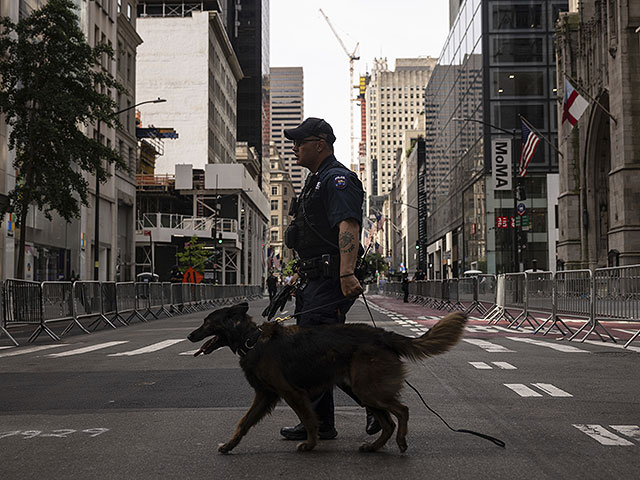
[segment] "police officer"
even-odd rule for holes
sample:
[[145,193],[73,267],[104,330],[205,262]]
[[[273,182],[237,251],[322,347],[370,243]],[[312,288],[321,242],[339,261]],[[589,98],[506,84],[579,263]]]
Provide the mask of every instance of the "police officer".
[[[297,324],[302,327],[319,325],[344,323],[346,314],[363,288],[354,274],[361,247],[359,243],[364,195],[362,184],[354,173],[337,160],[333,154],[333,145],[336,138],[330,125],[323,119],[310,117],[297,127],[284,130],[285,137],[293,142],[293,149],[298,164],[310,170],[301,194],[288,213],[294,217],[285,234],[285,244],[296,251],[299,257],[298,272],[301,282],[296,292],[296,313],[303,312],[297,319]],[[337,436],[334,419],[333,390],[329,389],[311,401],[319,421],[319,439],[331,439]],[[281,428],[281,435],[290,440],[302,440],[307,437],[303,424],[292,427]],[[368,433],[376,433],[380,428],[372,415],[368,415],[367,428]]]

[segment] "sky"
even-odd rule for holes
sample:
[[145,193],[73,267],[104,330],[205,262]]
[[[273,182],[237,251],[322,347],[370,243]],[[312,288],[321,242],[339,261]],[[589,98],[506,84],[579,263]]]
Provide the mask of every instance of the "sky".
[[[358,42],[360,59],[354,63],[354,84],[359,83],[359,75],[371,70],[374,58],[387,57],[389,69],[394,68],[396,58],[403,58],[424,56],[439,57],[449,29],[448,0],[270,0],[270,63],[272,67],[293,67],[302,66],[304,71],[304,115],[323,118],[331,124],[336,135],[335,156],[348,167],[351,161],[350,149],[349,82],[349,59],[319,10],[323,10],[342,39],[350,54]],[[359,109],[355,108],[354,113],[356,144],[359,138],[360,120]]]

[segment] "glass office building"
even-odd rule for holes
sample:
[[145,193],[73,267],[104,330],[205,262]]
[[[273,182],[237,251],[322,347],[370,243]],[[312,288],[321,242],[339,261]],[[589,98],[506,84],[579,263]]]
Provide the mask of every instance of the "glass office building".
[[[501,273],[536,266],[541,269],[554,268],[555,236],[554,205],[557,201],[557,155],[555,149],[542,140],[523,179],[512,178],[514,187],[509,190],[495,190],[492,177],[491,142],[495,139],[511,139],[513,163],[519,163],[521,141],[521,114],[554,146],[557,142],[557,99],[554,38],[554,25],[560,11],[568,11],[567,0],[467,0],[462,2],[456,18],[425,92],[425,110],[427,118],[425,162],[419,173],[423,197],[421,201],[426,207],[426,241],[421,238],[421,244],[427,244],[426,266],[430,278],[458,277],[467,269],[479,269],[486,273]],[[516,183],[522,183],[526,200],[513,201]],[[515,209],[521,202],[524,208],[520,216]]]

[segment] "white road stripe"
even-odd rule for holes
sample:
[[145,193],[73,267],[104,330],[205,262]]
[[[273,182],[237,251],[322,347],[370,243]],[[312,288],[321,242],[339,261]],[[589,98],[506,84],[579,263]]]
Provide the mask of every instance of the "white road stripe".
[[547,342],[529,338],[505,337],[514,341],[522,342],[545,347],[560,351],[567,353],[590,353],[589,351],[581,349],[568,345],[556,343]]
[[512,390],[522,397],[541,397],[542,395],[523,384],[503,384]]
[[612,330],[614,330],[625,333],[630,334],[632,335],[636,333],[636,331],[632,330],[621,329],[617,328],[613,328]]
[[623,344],[619,343],[615,344],[611,342],[605,342],[594,340],[584,340],[584,343],[589,343],[594,345],[603,346],[620,349],[630,351],[640,352],[640,347],[634,346],[631,345],[625,348]]
[[516,333],[523,334],[531,333],[531,331],[525,331],[522,329],[515,330],[503,326],[497,325],[493,325],[493,327],[499,330],[508,332],[512,333]]
[[131,351],[112,354],[107,355],[110,356],[130,356],[144,354],[154,352],[166,348],[170,346],[186,340],[187,339],[171,339],[167,340]]
[[611,428],[628,437],[640,440],[640,426],[634,425],[610,425]]
[[490,362],[495,365],[501,369],[516,369],[518,368],[512,365],[507,362]]
[[54,345],[45,345],[22,349],[0,354],[0,358],[20,355],[30,353],[53,348],[57,348],[68,345],[66,344],[56,344]]
[[59,353],[49,354],[48,357],[62,357],[81,354],[110,347],[121,344],[128,343],[128,341],[114,341],[110,342],[99,344],[89,346]]
[[532,385],[538,388],[544,392],[554,397],[572,397],[573,395],[554,386],[555,385],[544,383],[533,383]]
[[515,352],[501,345],[495,344],[484,340],[478,339],[469,339],[463,338],[462,340],[468,343],[478,346],[491,353],[500,353]]
[[610,432],[600,425],[594,424],[573,424],[573,426],[597,441],[603,445],[614,446],[633,446],[634,444],[623,438]]
[[477,369],[492,369],[492,367],[486,363],[484,362],[468,362]]

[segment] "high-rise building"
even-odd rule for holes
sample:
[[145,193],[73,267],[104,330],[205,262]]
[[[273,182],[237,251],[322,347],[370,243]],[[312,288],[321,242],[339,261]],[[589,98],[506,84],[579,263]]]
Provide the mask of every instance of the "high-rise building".
[[369,198],[369,209],[380,210],[384,197],[392,189],[392,180],[395,169],[396,151],[403,145],[403,131],[423,126],[424,116],[424,90],[438,59],[429,57],[396,59],[395,70],[388,70],[387,59],[376,59],[366,91],[367,120],[367,155],[362,176],[364,186]]
[[269,268],[273,268],[278,270],[284,267],[293,257],[293,251],[287,247],[284,242],[284,233],[288,227],[289,217],[288,212],[294,197],[296,196],[295,188],[288,170],[286,169],[275,145],[272,143],[271,147],[270,170],[270,214],[269,247],[270,255],[269,260]]
[[[223,0],[227,31],[244,75],[237,88],[237,140],[245,142],[255,149],[260,158],[261,170],[267,170],[269,166],[270,123],[269,48],[269,0]],[[260,186],[264,176],[261,171],[259,182]]]
[[[419,171],[420,192],[419,206],[426,205],[426,229],[421,230],[420,244],[427,245],[428,278],[458,276],[468,269],[478,269],[488,273],[499,273],[527,268],[554,269],[557,232],[554,207],[557,203],[558,161],[553,145],[557,140],[557,94],[554,49],[555,23],[561,11],[567,11],[567,0],[542,0],[538,2],[466,0],[460,6],[425,93],[426,128],[425,137],[425,163]],[[521,115],[551,143],[540,142],[524,178],[518,176],[517,165],[521,153]],[[491,164],[502,161],[505,166],[498,169]]]
[[296,127],[304,120],[304,110],[303,71],[302,67],[272,67],[271,72],[271,137],[278,151],[286,170],[289,174],[297,193],[301,192],[304,181],[303,167],[296,164],[296,159],[291,146],[291,142],[286,139],[283,130]]
[[174,174],[176,164],[188,163],[201,170],[208,163],[234,163],[236,150],[236,107],[237,85],[243,74],[228,37],[216,2],[194,2],[193,9],[170,9],[163,0],[143,0],[138,7],[138,31],[144,42],[138,50],[137,75],[137,93],[140,98],[154,98],[161,97],[167,100],[167,104],[147,105],[144,111],[145,122],[160,127],[171,126],[180,134],[180,140],[166,143],[164,155],[156,163],[156,174]]

